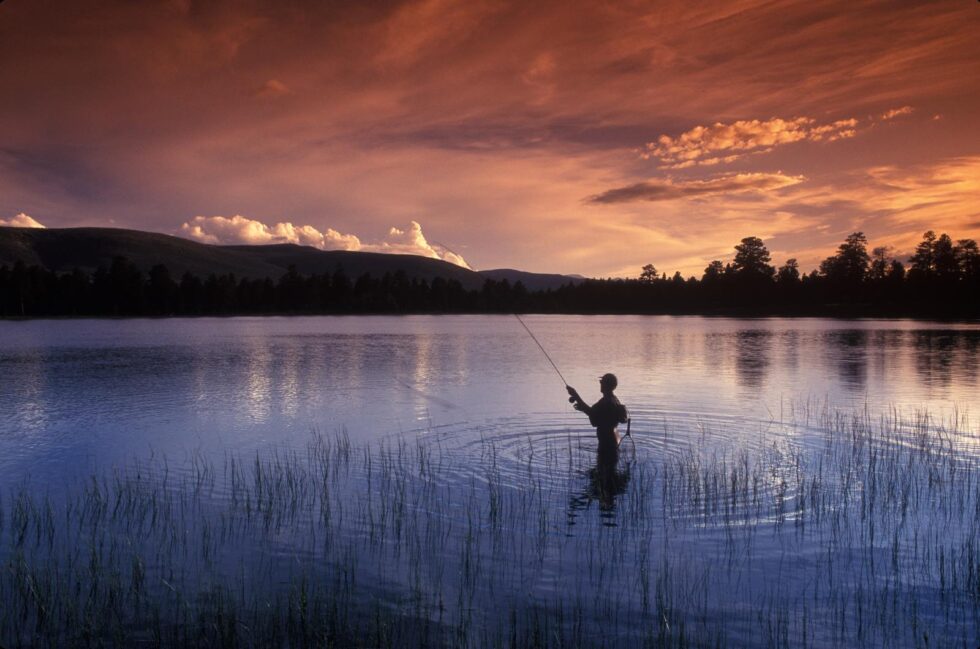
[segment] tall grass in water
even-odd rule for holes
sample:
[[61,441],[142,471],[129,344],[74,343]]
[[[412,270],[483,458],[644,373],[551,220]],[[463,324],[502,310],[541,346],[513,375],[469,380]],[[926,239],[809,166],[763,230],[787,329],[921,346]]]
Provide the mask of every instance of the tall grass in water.
[[115,646],[216,647],[262,646],[737,647],[974,647],[980,625],[980,482],[978,438],[961,417],[938,423],[924,414],[904,417],[895,412],[879,417],[802,409],[761,443],[710,448],[695,441],[665,454],[640,446],[635,463],[623,462],[618,480],[629,481],[612,506],[590,467],[596,459],[586,436],[527,443],[517,451],[484,438],[478,463],[432,435],[355,446],[346,435],[313,435],[306,448],[245,457],[230,454],[220,463],[197,457],[178,470],[162,462],[137,463],[72,486],[69,496],[41,495],[25,486],[0,497],[0,642],[5,647]]

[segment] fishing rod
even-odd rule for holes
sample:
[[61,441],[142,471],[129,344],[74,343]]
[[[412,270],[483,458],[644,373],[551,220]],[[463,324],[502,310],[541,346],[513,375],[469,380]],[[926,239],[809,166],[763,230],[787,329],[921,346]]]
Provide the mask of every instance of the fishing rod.
[[[514,316],[527,332],[547,359],[556,372],[566,388],[569,388],[569,384],[564,378],[559,369],[541,343],[523,320],[517,313],[513,313]],[[631,435],[631,418],[628,417],[626,423],[626,433],[617,443],[617,448],[621,445],[623,440],[628,437],[633,445],[634,455],[635,453],[635,442]],[[569,402],[574,402],[577,398],[573,396],[569,398]]]
[[514,317],[517,319],[540,349],[556,372],[563,383],[564,387],[568,388],[569,384],[564,378],[557,366],[543,346],[526,324],[517,313],[513,313]]

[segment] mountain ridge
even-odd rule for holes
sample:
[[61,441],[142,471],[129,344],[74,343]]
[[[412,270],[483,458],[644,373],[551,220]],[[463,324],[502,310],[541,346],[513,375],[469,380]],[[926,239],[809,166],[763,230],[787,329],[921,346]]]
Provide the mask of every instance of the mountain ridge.
[[0,266],[11,266],[18,261],[57,272],[69,272],[76,267],[91,273],[100,266],[109,267],[114,257],[126,257],[145,273],[156,264],[165,264],[173,276],[180,277],[186,272],[200,276],[230,274],[251,279],[278,278],[292,266],[303,275],[331,273],[341,267],[348,276],[357,277],[369,272],[374,277],[403,270],[409,277],[430,281],[437,277],[456,280],[468,290],[480,289],[486,280],[521,282],[530,290],[545,290],[583,281],[578,277],[507,269],[475,271],[437,259],[414,255],[319,249],[290,243],[259,245],[228,245],[206,244],[166,234],[119,228],[28,228],[0,227]]

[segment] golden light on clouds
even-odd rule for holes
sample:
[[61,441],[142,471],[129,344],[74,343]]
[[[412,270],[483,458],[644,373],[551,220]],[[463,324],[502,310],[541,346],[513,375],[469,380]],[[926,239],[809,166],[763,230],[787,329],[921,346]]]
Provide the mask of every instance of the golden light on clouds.
[[181,225],[180,232],[187,237],[207,244],[243,244],[254,245],[288,243],[311,246],[326,250],[361,250],[361,243],[355,235],[344,235],[332,229],[321,231],[310,225],[297,226],[287,222],[280,222],[270,225],[239,215],[229,217],[219,216],[197,216]]
[[477,268],[506,267],[601,276],[638,273],[644,262],[694,275],[748,235],[764,237],[777,262],[790,255],[810,269],[854,229],[866,232],[871,243],[907,251],[925,228],[948,232],[955,238],[980,237],[978,173],[980,89],[980,7],[969,3],[761,3],[749,0],[713,5],[674,1],[654,3],[536,3],[418,0],[387,3],[287,3],[108,0],[95,4],[0,3],[0,86],[13,101],[0,102],[0,215],[24,215],[49,227],[110,224],[187,236],[202,241],[294,242],[326,248],[412,252],[451,260],[452,253],[431,242],[444,241]]
[[364,243],[354,234],[343,234],[329,227],[322,231],[311,225],[297,225],[287,222],[278,222],[271,225],[239,215],[229,217],[219,216],[197,216],[180,226],[180,235],[206,244],[231,245],[235,244],[260,245],[288,243],[313,247],[323,250],[335,250],[358,251],[416,255],[445,260],[466,268],[470,268],[463,257],[438,245],[431,244],[426,238],[419,223],[411,221],[406,228],[391,227],[384,240],[374,243]]
[[45,226],[27,214],[19,213],[10,218],[0,218],[0,227],[40,228],[45,228]]
[[[832,141],[855,136],[858,122],[855,118],[842,119],[826,124],[817,124],[813,118],[798,117],[790,119],[773,118],[768,120],[740,120],[730,124],[716,123],[709,126],[697,126],[675,137],[661,135],[656,142],[647,143],[643,155],[645,159],[655,158],[667,169],[681,169],[697,165],[711,165],[734,162],[747,153],[766,153],[778,146],[806,140],[813,141]],[[902,113],[896,113],[883,119],[889,119]]]

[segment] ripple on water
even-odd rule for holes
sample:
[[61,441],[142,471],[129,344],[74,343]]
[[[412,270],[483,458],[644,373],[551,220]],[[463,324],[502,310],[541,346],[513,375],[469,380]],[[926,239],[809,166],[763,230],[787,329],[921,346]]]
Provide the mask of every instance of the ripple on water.
[[[596,466],[597,442],[592,428],[577,414],[532,413],[474,422],[461,422],[416,432],[418,451],[438,459],[439,469],[432,478],[450,486],[493,483],[499,487],[521,489],[531,486],[548,491],[569,489],[569,481],[578,482]],[[733,461],[743,452],[754,456],[767,455],[774,464],[786,464],[792,459],[787,449],[817,435],[817,430],[777,422],[735,416],[664,410],[640,409],[633,412],[629,438],[624,436],[625,427],[621,427],[622,443],[619,462],[657,467],[670,464],[690,466],[693,458]],[[789,468],[774,466],[773,472],[781,473]]]

